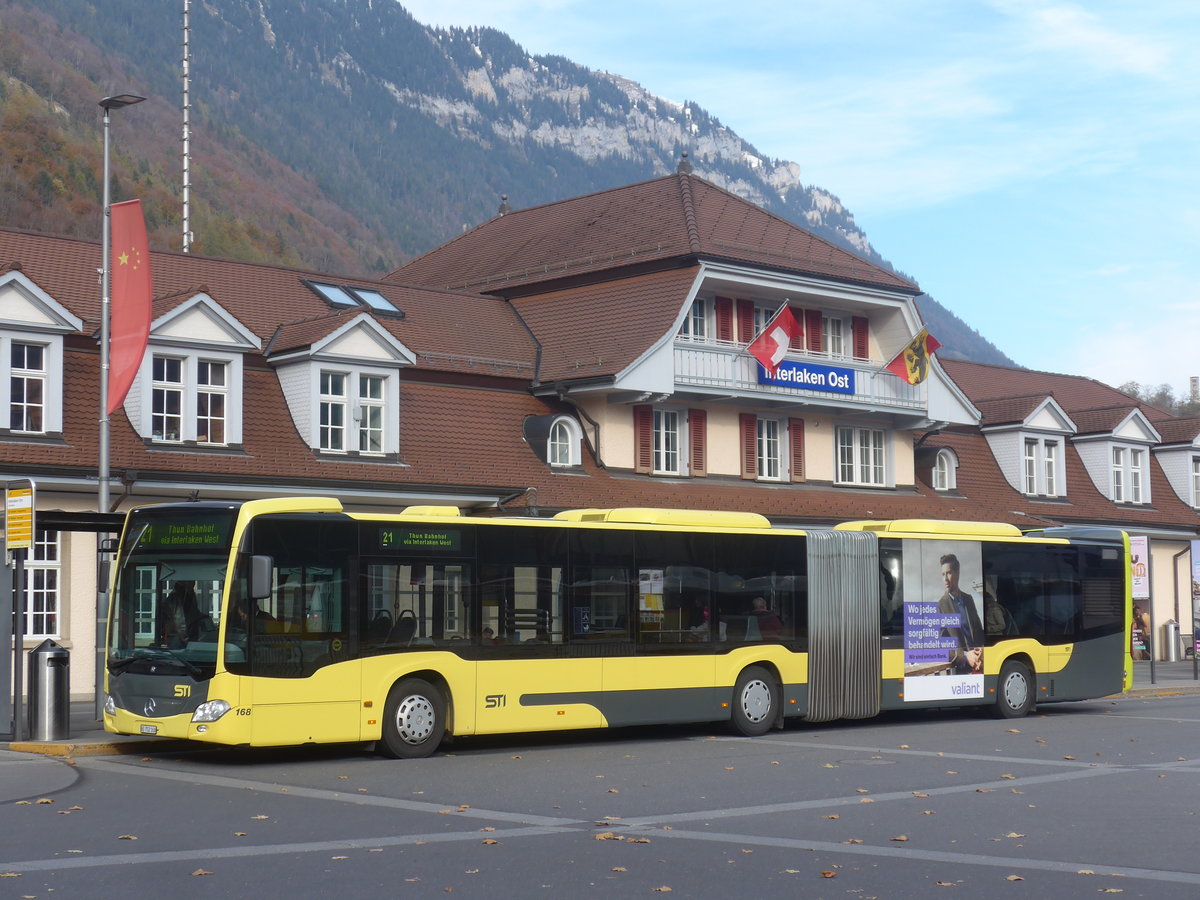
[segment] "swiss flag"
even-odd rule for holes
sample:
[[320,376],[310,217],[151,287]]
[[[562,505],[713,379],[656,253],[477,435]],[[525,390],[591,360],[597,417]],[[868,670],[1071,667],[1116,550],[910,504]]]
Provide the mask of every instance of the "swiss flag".
[[794,338],[799,337],[803,332],[789,305],[785,303],[747,347],[748,352],[758,360],[764,368],[773,373],[778,367]]

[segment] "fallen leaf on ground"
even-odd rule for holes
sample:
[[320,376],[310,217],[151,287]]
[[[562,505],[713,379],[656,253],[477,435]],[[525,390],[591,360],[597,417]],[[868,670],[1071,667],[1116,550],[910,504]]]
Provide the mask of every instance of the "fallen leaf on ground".
[[119,834],[118,839],[123,840],[138,840],[137,836],[132,835],[128,834],[120,835]]
[[201,869],[197,869],[190,874],[193,876],[205,876],[213,874],[212,872],[207,870]]
[[1016,875],[1006,875],[1006,880],[1011,882],[1020,881],[1024,880],[1022,876]]
[[897,835],[889,839],[892,841],[901,842],[905,842],[910,839],[905,835]]
[[837,873],[829,870],[825,870],[820,873],[822,878],[832,878],[836,877]]

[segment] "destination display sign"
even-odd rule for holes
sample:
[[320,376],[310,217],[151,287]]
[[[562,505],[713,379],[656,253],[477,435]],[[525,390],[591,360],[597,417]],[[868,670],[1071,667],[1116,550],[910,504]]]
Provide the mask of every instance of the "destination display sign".
[[384,552],[422,555],[431,553],[444,554],[458,554],[469,553],[468,539],[463,529],[458,527],[446,528],[398,526],[388,525],[378,527],[376,549]]

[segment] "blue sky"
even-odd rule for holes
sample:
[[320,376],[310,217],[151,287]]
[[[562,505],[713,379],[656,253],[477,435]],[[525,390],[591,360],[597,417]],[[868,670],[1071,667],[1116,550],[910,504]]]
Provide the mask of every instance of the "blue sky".
[[410,0],[402,4],[426,25],[487,25],[505,32],[533,54],[561,54],[588,68],[620,73],[666,99],[695,101],[767,156],[799,162],[803,179],[840,197],[879,252],[1023,367],[1090,376],[1106,383],[1168,384],[1181,396],[1200,367],[1200,4],[1192,0],[803,0],[721,4],[695,0]]

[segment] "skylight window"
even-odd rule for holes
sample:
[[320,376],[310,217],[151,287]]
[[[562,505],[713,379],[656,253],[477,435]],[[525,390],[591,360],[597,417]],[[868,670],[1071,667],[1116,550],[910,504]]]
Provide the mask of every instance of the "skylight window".
[[314,281],[305,279],[304,283],[332,307],[340,309],[367,307],[381,314],[403,318],[403,311],[398,308],[379,291],[372,289]]
[[361,299],[362,302],[374,309],[387,312],[398,313],[399,311],[392,302],[377,291],[363,288],[352,288],[351,290],[354,295]]

